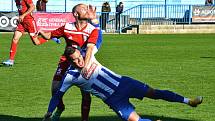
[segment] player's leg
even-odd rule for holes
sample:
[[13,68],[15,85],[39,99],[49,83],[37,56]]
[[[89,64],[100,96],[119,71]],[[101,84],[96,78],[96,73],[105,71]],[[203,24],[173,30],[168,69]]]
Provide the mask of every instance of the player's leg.
[[[8,60],[3,62],[3,64],[9,66],[13,66],[14,64],[14,60],[16,53],[19,40],[21,38],[22,34],[22,32],[17,30],[14,32],[14,33],[11,44],[10,51],[10,56]],[[21,25],[20,24],[17,28],[21,29],[19,30],[23,29]]]
[[197,107],[198,105],[202,103],[203,98],[200,96],[197,97],[193,99],[187,98],[180,95],[174,92],[168,90],[164,90],[154,89],[150,87],[149,88],[145,96],[149,98],[156,99],[161,99],[171,102],[175,102],[184,103],[189,105],[193,107]]
[[[61,85],[62,79],[65,74],[66,71],[69,66],[69,63],[63,55],[60,59],[58,66],[58,67],[53,78],[51,90],[52,95],[54,95],[57,91],[60,85]],[[58,121],[62,113],[65,109],[65,106],[63,102],[63,100],[61,97],[59,104],[57,105],[57,109],[54,113],[52,119],[52,121]]]
[[[26,30],[27,30],[34,45],[40,45],[48,41],[49,40],[43,39],[45,38],[40,37],[36,34],[38,34],[37,26],[36,28],[36,23],[34,19],[26,19],[28,20],[24,20],[23,25]],[[60,43],[60,40],[56,38],[53,39],[53,40],[58,43]]]
[[[52,116],[53,111],[57,108],[55,107],[58,107],[60,103],[60,101],[62,101],[63,96],[68,89],[72,86],[73,82],[73,80],[77,79],[77,70],[74,70],[74,73],[73,70],[70,70],[69,73],[65,73],[65,75],[62,79],[61,83],[58,88],[56,93],[54,94],[53,95],[50,101],[47,113],[44,115],[44,119],[45,121],[50,119],[51,115],[52,117],[51,120],[52,121],[59,121],[60,115],[56,114],[57,111],[59,111],[59,107],[58,109],[53,116]],[[62,113],[61,111],[60,113]],[[57,115],[59,116],[56,116]]]
[[82,97],[81,112],[82,121],[88,121],[89,120],[89,116],[91,101],[91,96],[89,92],[84,92],[86,91],[81,90]]
[[153,99],[162,99],[171,102],[175,102],[184,103],[189,105],[193,107],[195,107],[200,104],[202,103],[202,97],[200,97],[200,96],[194,99],[192,99],[186,98],[174,92],[168,90],[164,90],[154,89],[149,86],[148,85],[134,79],[127,77],[125,77],[121,78],[128,81],[124,81],[129,85],[129,90],[131,87],[132,91],[128,93],[130,98],[135,98],[142,99],[143,97],[147,97]]
[[24,23],[22,24],[25,29],[29,34],[32,41],[34,45],[39,45],[44,43],[48,41],[48,40],[45,39],[41,37],[40,39],[37,34],[37,30],[36,23],[34,19],[26,19],[22,22]]

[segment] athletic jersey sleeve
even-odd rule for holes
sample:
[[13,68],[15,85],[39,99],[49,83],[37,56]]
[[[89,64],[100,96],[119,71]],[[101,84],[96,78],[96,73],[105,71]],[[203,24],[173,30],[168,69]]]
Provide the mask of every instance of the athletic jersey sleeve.
[[96,47],[98,50],[101,46],[103,37],[102,36],[102,32],[100,28],[98,31],[98,39],[97,40]]
[[98,35],[98,29],[94,29],[90,35],[88,41],[88,43],[91,43],[96,44],[97,43]]
[[64,32],[65,26],[63,26],[51,32],[51,38],[57,37],[58,38],[63,37],[64,36]]
[[33,4],[33,1],[31,0],[26,0],[24,1],[28,4]]

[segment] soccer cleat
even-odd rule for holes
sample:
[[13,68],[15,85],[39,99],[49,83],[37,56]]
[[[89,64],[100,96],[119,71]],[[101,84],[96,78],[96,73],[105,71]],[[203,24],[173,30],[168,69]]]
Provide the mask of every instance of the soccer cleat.
[[58,44],[62,43],[61,42],[61,40],[57,38],[50,38]]
[[9,66],[13,66],[14,64],[14,60],[9,59],[1,63],[4,65]]
[[48,112],[44,115],[44,117],[42,121],[50,121],[50,118],[52,114]]
[[57,109],[51,118],[51,121],[59,121],[60,117],[62,113],[65,109],[66,108],[61,109],[57,108]]
[[190,105],[192,107],[196,107],[200,104],[202,103],[203,99],[203,97],[201,96],[199,96],[194,99],[189,100],[188,105]]

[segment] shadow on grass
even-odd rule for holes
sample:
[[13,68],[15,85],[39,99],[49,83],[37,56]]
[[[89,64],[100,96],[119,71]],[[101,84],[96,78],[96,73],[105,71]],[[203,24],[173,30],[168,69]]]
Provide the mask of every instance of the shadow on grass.
[[204,57],[200,57],[200,58],[209,59],[215,59],[215,57],[205,56]]
[[[27,118],[15,116],[5,115],[0,115],[0,121],[40,121],[43,119],[41,118],[33,117]],[[141,117],[147,118],[153,120],[151,121],[155,121],[159,119],[163,121],[195,121],[193,120],[183,119],[175,118],[165,117],[146,115],[142,115]],[[116,116],[91,116],[90,119],[90,121],[122,121]],[[81,118],[79,117],[62,117],[60,121],[81,121]]]

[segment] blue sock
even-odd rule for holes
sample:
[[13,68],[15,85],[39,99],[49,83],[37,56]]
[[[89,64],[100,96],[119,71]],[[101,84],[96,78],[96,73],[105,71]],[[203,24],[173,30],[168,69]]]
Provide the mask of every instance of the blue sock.
[[137,121],[152,121],[149,119],[145,119],[139,118],[139,120]]
[[173,92],[166,90],[158,90],[156,89],[154,94],[153,97],[155,99],[161,99],[171,102],[178,102],[183,103],[184,99],[184,97]]
[[49,112],[53,113],[53,112],[59,103],[64,94],[64,92],[61,92],[59,91],[53,95],[51,99],[49,104],[48,111]]

